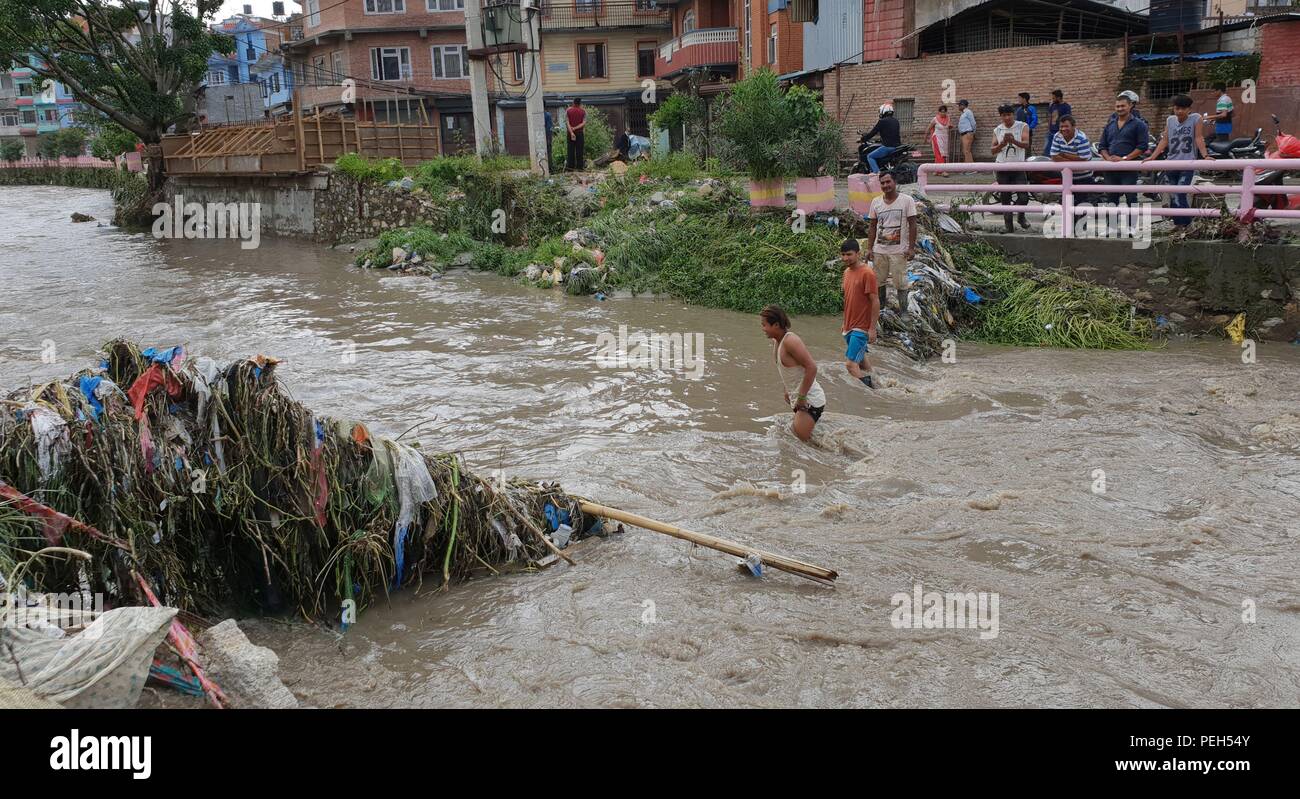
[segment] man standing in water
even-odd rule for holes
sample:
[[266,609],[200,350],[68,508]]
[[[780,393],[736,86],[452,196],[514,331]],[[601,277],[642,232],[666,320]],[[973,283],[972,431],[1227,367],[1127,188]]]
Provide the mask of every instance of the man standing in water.
[[885,284],[887,279],[893,282],[897,294],[900,314],[908,314],[909,283],[907,272],[909,262],[916,254],[917,232],[917,205],[910,195],[899,193],[894,175],[886,170],[879,175],[882,196],[872,200],[869,210],[868,253],[873,266],[878,288],[880,308],[884,307],[886,300]]
[[814,427],[824,411],[826,402],[824,391],[816,380],[817,366],[806,346],[798,335],[789,331],[790,321],[783,309],[775,305],[769,305],[760,312],[760,321],[764,334],[773,341],[774,362],[783,385],[785,402],[792,408],[794,415],[792,430],[799,439],[806,442],[810,439]]
[[876,273],[872,267],[862,261],[859,242],[851,238],[844,241],[841,247],[841,260],[845,267],[842,279],[842,289],[844,296],[844,318],[842,334],[846,342],[846,368],[850,374],[869,388],[875,388],[867,355],[869,342],[874,342],[876,338],[876,326],[880,311],[880,303]]

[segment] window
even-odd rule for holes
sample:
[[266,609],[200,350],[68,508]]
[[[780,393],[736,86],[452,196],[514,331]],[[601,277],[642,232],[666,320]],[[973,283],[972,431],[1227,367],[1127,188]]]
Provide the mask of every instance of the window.
[[410,80],[412,76],[409,48],[401,47],[370,48],[372,67],[372,79],[388,81]]
[[433,78],[438,79],[456,79],[468,77],[468,47],[461,45],[444,45],[431,47],[431,56],[433,67]]
[[40,111],[40,120],[45,123],[53,123],[58,121],[55,111],[50,109],[44,109]]
[[523,82],[525,78],[525,74],[523,56],[522,52],[517,51],[513,53],[513,59],[514,80],[519,83]]
[[1155,80],[1149,81],[1146,93],[1146,97],[1151,100],[1166,100],[1180,94],[1185,94],[1193,90],[1196,85],[1195,79],[1184,79],[1180,80]]
[[33,96],[34,92],[33,84],[29,82],[25,82],[18,85],[18,96],[23,97],[29,97]]
[[246,48],[246,60],[250,62],[255,62],[257,59],[255,48],[251,46]]
[[208,83],[215,86],[224,85],[226,82],[226,74],[221,71],[214,71],[209,74]]
[[280,73],[276,72],[271,75],[269,81],[271,93],[278,93],[281,89],[281,84]]
[[657,43],[653,41],[641,41],[637,43],[637,78],[654,77]]
[[653,13],[658,11],[658,8],[656,0],[636,0],[635,5],[635,11],[642,13]]
[[901,131],[907,131],[911,129],[914,123],[914,98],[894,98],[893,102],[895,113],[895,118],[899,123]]
[[604,43],[579,43],[577,47],[578,65],[578,80],[586,80],[603,79],[607,78],[606,69],[606,48]]
[[328,85],[328,73],[326,67],[326,58],[323,54],[319,56],[314,56],[312,62],[312,83],[315,85]]
[[305,0],[305,8],[308,16],[307,25],[313,27],[320,25],[320,0]]
[[6,112],[0,115],[0,127],[16,127],[19,123],[19,116],[17,112]]
[[752,64],[752,23],[751,0],[744,0],[744,60],[747,67]]
[[380,14],[405,13],[404,0],[364,0],[365,14]]
[[695,14],[693,7],[684,14],[682,22],[682,32],[685,33],[693,31],[696,29]]
[[599,12],[600,8],[600,0],[575,0],[575,9],[577,14],[595,14]]
[[259,80],[261,79],[254,79],[260,84],[262,99],[268,99],[270,95],[270,86],[269,81]]
[[426,9],[429,11],[452,11],[464,9],[464,0],[426,0]]
[[777,59],[778,31],[776,24],[772,24],[770,28],[770,34],[768,39],[767,58],[768,65],[776,65]]
[[34,109],[25,109],[21,111],[22,121],[23,124],[35,124],[37,121],[36,113]]
[[342,80],[345,76],[343,53],[342,51],[334,51],[331,55],[331,62],[333,77],[337,80]]

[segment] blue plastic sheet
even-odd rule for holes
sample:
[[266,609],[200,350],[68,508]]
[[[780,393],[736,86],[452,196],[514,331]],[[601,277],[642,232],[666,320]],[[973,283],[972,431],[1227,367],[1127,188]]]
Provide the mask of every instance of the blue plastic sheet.
[[155,363],[170,364],[178,357],[183,356],[184,350],[182,346],[177,346],[170,348],[161,350],[157,348],[151,347],[141,352],[141,354]]
[[82,375],[79,381],[79,387],[81,392],[91,406],[93,419],[98,421],[99,416],[104,410],[103,406],[99,399],[95,396],[95,391],[104,378],[101,376],[90,376]]
[[964,287],[964,297],[966,301],[973,304],[977,304],[982,301],[982,297],[970,287]]

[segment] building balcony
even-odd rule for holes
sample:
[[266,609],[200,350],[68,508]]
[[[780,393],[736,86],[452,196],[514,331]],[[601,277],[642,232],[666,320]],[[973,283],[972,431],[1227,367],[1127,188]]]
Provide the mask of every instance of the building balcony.
[[737,28],[710,28],[691,31],[660,46],[656,58],[655,77],[662,79],[669,78],[687,69],[706,68],[736,67],[739,61],[738,32]]

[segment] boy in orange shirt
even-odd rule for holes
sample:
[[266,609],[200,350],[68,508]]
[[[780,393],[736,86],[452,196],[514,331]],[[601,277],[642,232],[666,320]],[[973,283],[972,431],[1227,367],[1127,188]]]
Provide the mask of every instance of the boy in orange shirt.
[[844,318],[842,334],[846,342],[846,367],[849,373],[869,388],[874,388],[869,361],[867,355],[869,342],[873,343],[876,339],[876,326],[880,311],[877,280],[874,269],[862,260],[859,242],[851,238],[844,241],[841,247],[841,260],[846,267],[842,279],[842,289],[844,297]]

